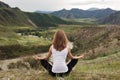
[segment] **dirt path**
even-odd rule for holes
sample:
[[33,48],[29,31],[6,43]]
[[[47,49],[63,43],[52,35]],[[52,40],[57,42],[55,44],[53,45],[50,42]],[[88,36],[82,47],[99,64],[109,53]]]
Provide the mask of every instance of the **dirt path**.
[[[35,56],[35,55],[30,55],[32,56],[20,57],[12,59],[2,60],[0,60],[0,68],[3,70],[8,70],[8,67],[7,66],[11,63],[16,63],[18,61],[22,60],[24,58]],[[48,53],[46,52],[47,53],[43,53],[37,54],[37,55],[44,56]]]

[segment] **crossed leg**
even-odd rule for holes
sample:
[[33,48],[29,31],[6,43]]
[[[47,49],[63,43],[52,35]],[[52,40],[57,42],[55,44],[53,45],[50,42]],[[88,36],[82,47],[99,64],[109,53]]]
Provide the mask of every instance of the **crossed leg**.
[[57,76],[69,75],[69,74],[72,70],[73,67],[77,64],[78,60],[79,59],[73,59],[67,64],[68,70],[68,71],[64,73],[57,73],[57,74],[52,72],[52,65],[46,60],[40,60],[42,66],[48,71],[50,75],[54,76],[59,75]]

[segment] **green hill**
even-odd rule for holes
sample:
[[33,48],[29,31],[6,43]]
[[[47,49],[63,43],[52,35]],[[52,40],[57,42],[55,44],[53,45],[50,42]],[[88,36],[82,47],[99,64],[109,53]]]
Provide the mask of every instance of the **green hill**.
[[66,21],[63,20],[59,18],[49,14],[36,13],[24,12],[22,11],[18,8],[12,8],[8,5],[2,2],[0,2],[0,25],[7,26],[27,26],[42,27],[57,26],[59,24],[66,24]]
[[31,25],[31,26],[33,25],[29,22],[29,18],[21,11],[17,8],[0,8],[0,24],[6,26],[24,26]]
[[106,56],[112,54],[110,53],[115,53],[120,51],[120,42],[119,44],[120,36],[120,30],[119,26],[113,26],[107,25],[109,26],[105,26],[89,27],[84,27],[70,34],[69,35],[70,39],[74,42],[74,45],[75,47],[73,51],[76,53],[85,53],[87,56],[86,60],[87,59],[92,59],[102,56]]
[[12,8],[7,4],[3,2],[0,1],[0,25],[7,26],[32,26],[32,25],[29,19],[20,9],[16,7],[17,8]]
[[25,13],[30,19],[33,23],[34,23],[39,27],[44,27],[55,26],[59,24],[66,24],[66,21],[63,20],[59,18],[49,14],[35,13]]

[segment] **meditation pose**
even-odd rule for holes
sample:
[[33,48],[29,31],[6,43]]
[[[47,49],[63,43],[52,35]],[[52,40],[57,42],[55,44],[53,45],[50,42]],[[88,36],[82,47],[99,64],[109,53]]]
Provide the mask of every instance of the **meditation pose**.
[[[53,41],[51,47],[50,46],[49,51],[46,57],[41,57],[37,56],[33,57],[37,60],[40,60],[42,66],[48,71],[50,75],[54,76],[58,75],[59,76],[68,75],[71,71],[74,66],[75,66],[78,61],[78,59],[83,58],[84,58],[84,55],[77,56],[73,56],[71,52],[71,50],[68,45],[68,40],[66,34],[65,35],[64,31],[60,30],[58,30],[54,35]],[[53,64],[50,64],[48,61],[48,60],[51,55],[52,55],[53,59]],[[66,60],[67,56],[72,60],[70,61],[67,63],[66,64]]]

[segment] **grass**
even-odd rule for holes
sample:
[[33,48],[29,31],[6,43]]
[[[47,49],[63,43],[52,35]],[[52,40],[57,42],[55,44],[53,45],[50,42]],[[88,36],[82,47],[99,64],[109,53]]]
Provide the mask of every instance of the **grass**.
[[[108,46],[112,46],[108,48],[104,51],[106,52],[107,49],[111,49],[108,51],[107,52],[111,55],[107,55],[103,57],[101,57],[97,56],[95,59],[87,60],[79,60],[78,64],[75,67],[69,76],[65,77],[64,76],[65,80],[119,80],[120,68],[120,53],[118,49],[117,52],[115,52],[118,46],[117,47],[115,46],[118,41],[117,39],[113,39],[113,41],[110,41],[110,45]],[[12,31],[13,30],[22,29],[29,29],[25,27],[18,28],[14,27],[12,27],[12,29],[7,28],[7,31],[6,28],[0,27],[0,45],[5,45],[20,44],[26,46],[34,46],[32,47],[39,45],[47,45],[51,44],[51,42],[50,40],[46,38],[42,38],[35,36],[29,36],[23,35],[25,36],[16,35],[16,33]],[[29,69],[29,70],[22,68],[24,69],[13,69],[6,71],[0,71],[0,79],[6,78],[5,77],[10,79],[11,80],[56,80],[56,78],[51,77],[48,73],[47,71],[43,70],[40,69],[40,70]],[[44,35],[49,32],[51,32],[51,34],[48,34],[46,35],[52,37],[55,31],[59,29],[61,29],[68,33],[76,32],[78,29],[81,30],[81,28],[86,27],[86,29],[88,25],[60,25],[57,27],[51,27],[46,30],[42,32],[43,31],[39,32]],[[91,31],[91,34],[95,34],[92,32],[93,30],[94,29],[99,31],[98,29],[92,28]],[[42,48],[37,47],[37,49],[34,49],[40,51],[38,50]],[[97,37],[92,41],[97,41],[96,39]],[[105,27],[100,25],[99,27]],[[28,51],[31,52],[32,52],[32,50]],[[98,36],[97,33],[96,36]],[[86,34],[88,37],[87,33]],[[105,47],[105,44],[103,44],[104,45]],[[102,48],[105,49],[104,47]],[[102,31],[101,33],[103,33]],[[111,34],[110,36],[112,36]]]
[[[64,79],[67,80],[119,80],[120,76],[119,78],[120,70],[120,52],[118,52],[118,53],[104,57],[100,57],[96,59],[90,60],[79,60],[77,64],[74,68],[72,72],[71,72],[69,76],[65,76]],[[11,80],[27,80],[25,79],[30,80],[57,80],[57,77],[51,77],[46,70],[42,69],[44,68],[38,70],[37,68],[37,70],[31,69],[28,70],[23,68],[24,69],[12,69],[8,71],[1,71],[0,75],[0,79],[4,78],[5,77],[9,78]]]
[[18,44],[30,46],[31,45],[47,45],[51,44],[51,41],[47,39],[43,38],[40,38],[36,36],[23,36],[18,40],[16,40],[20,43]]
[[94,18],[75,18],[71,19],[63,18],[61,19],[68,21],[76,22],[87,23],[92,24],[97,20]]
[[18,35],[13,31],[20,30],[29,30],[27,29],[31,30],[34,29],[28,26],[4,26],[6,27],[0,26],[0,45],[11,45],[15,44],[26,45],[44,45],[48,44],[46,45],[50,44],[50,40],[44,39],[45,38],[40,38],[36,36],[24,36]]
[[[30,55],[36,53],[43,52],[47,52],[49,49],[48,48],[51,43],[51,40],[50,40],[46,38],[42,38],[35,36],[31,35],[25,36],[27,35],[19,35],[14,31],[20,29],[28,30],[29,29],[23,26],[24,27],[17,27],[19,28],[12,27],[11,29],[9,28],[7,27],[9,26],[3,27],[1,25],[0,30],[0,59],[4,59],[13,58],[25,55]],[[1,54],[2,53],[4,54]]]
[[105,80],[118,80],[120,77],[119,78],[120,70],[120,57],[119,59],[120,55],[120,52],[118,52],[118,53],[104,57],[100,57],[96,59],[92,60],[83,60],[79,61],[79,62],[75,68],[70,76],[66,77],[66,80],[70,78],[74,78],[71,80],[102,80],[100,79]]

